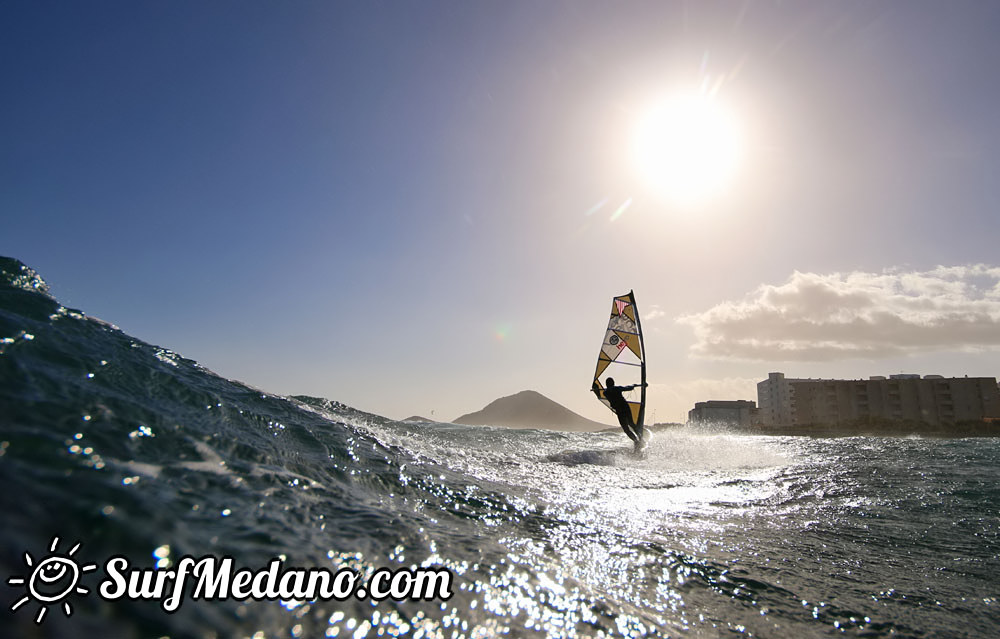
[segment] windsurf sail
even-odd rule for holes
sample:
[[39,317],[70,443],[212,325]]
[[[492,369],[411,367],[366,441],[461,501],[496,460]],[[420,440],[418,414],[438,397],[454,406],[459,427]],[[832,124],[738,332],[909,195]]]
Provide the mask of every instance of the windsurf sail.
[[644,425],[644,418],[646,391],[646,362],[640,321],[635,302],[634,294],[631,290],[628,294],[615,297],[612,305],[610,318],[600,350],[592,387],[599,400],[611,409],[610,403],[604,396],[604,378],[612,377],[616,386],[625,386],[636,385],[636,389],[629,391],[626,397],[635,424],[640,427]]

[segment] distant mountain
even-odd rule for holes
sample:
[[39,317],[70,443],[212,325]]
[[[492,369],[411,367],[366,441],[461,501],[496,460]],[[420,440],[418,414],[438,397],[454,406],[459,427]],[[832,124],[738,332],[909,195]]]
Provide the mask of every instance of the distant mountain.
[[418,415],[414,415],[406,418],[400,421],[407,422],[433,422],[435,421]]
[[514,428],[534,428],[570,431],[594,431],[608,428],[608,425],[589,420],[575,413],[535,391],[527,390],[514,395],[497,399],[479,411],[461,416],[452,421],[457,424],[474,425],[490,425]]

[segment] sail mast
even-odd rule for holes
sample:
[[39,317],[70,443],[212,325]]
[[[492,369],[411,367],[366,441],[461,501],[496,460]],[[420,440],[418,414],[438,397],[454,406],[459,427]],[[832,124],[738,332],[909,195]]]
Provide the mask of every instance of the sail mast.
[[635,303],[634,291],[630,290],[629,295],[635,316],[636,330],[638,336],[640,347],[640,360],[641,366],[640,381],[641,385],[640,390],[640,405],[638,417],[636,424],[641,428],[644,424],[644,416],[646,404],[646,362],[645,351],[638,309]]

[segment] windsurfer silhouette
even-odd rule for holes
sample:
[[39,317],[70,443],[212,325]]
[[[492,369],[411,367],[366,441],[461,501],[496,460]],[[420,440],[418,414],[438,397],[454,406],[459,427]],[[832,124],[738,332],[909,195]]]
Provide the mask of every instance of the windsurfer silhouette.
[[[604,397],[608,402],[617,415],[619,422],[625,433],[634,443],[636,452],[643,446],[643,427],[634,423],[632,412],[627,401],[623,396],[623,392],[631,390],[639,386],[638,384],[626,386],[615,386],[613,378],[607,377],[604,392]],[[599,394],[596,381],[594,391]]]

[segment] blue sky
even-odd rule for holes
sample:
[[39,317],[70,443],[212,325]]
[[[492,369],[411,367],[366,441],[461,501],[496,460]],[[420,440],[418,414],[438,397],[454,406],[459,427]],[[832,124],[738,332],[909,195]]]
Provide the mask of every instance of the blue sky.
[[[38,269],[62,301],[229,376],[276,393],[321,395],[397,419],[416,413],[449,420],[501,396],[531,387],[593,419],[611,416],[587,391],[612,296],[634,289],[648,334],[651,414],[658,420],[680,420],[696,400],[754,398],[753,382],[778,369],[793,377],[852,377],[905,372],[995,376],[999,329],[1000,141],[999,4],[900,2],[677,3],[515,2],[352,3],[178,2],[6,3],[0,30],[0,229],[0,251]],[[669,92],[708,94],[740,123],[742,159],[735,177],[698,204],[673,202],[636,170],[630,141],[647,106]]]

